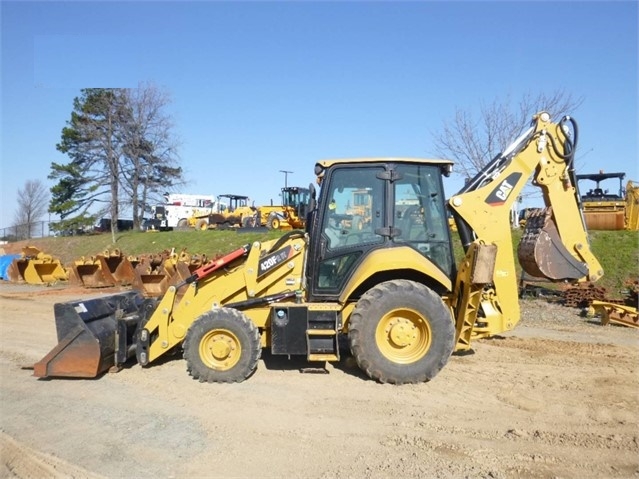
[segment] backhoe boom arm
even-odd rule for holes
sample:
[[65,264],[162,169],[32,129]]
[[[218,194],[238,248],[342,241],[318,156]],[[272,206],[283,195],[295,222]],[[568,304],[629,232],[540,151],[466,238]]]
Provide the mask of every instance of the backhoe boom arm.
[[[487,286],[478,283],[474,289],[482,291],[481,308],[477,308],[474,333],[485,336],[512,329],[519,319],[518,290],[510,218],[511,209],[531,175],[533,184],[541,189],[546,207],[523,235],[519,251],[521,266],[527,273],[553,281],[595,281],[604,273],[590,249],[585,224],[581,213],[572,166],[577,133],[576,122],[567,116],[557,124],[551,122],[548,113],[543,112],[534,116],[531,126],[503,153],[498,156],[448,201],[467,253],[472,243],[497,246],[492,282]],[[460,266],[456,289],[467,288],[466,292],[455,290],[453,304],[458,304],[456,313],[458,325],[462,314],[466,319],[460,322],[469,323],[467,305],[458,299],[461,295],[472,296],[472,271]]]

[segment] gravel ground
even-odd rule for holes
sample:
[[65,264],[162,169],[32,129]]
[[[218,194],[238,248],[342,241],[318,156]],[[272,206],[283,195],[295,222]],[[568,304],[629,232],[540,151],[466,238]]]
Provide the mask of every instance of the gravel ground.
[[474,343],[474,354],[455,355],[437,377],[429,383],[403,386],[381,385],[365,377],[346,353],[340,362],[308,372],[304,360],[276,358],[265,354],[255,375],[244,383],[229,385],[201,384],[188,376],[183,359],[178,356],[144,369],[136,365],[95,380],[36,380],[26,368],[43,357],[57,342],[52,312],[53,303],[96,293],[59,287],[46,288],[0,284],[0,428],[0,478],[220,478],[225,477],[332,478],[580,478],[639,478],[639,330],[614,325],[602,326],[597,319],[584,317],[579,310],[538,300],[521,300],[522,320],[513,331]]

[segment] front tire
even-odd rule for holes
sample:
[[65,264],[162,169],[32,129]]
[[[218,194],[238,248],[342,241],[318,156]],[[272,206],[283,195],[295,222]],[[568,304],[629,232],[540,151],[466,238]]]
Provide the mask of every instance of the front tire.
[[208,228],[209,227],[208,222],[206,219],[201,219],[196,222],[196,224],[195,229],[198,230],[202,231],[206,231]]
[[256,370],[258,361],[261,355],[260,334],[254,323],[241,312],[230,308],[220,308],[208,312],[199,317],[191,326],[188,331],[183,346],[187,369],[190,375],[201,382],[241,382],[248,378]]
[[273,214],[268,218],[266,227],[271,230],[278,230],[280,227],[281,223],[279,218],[277,215]]
[[361,297],[356,306],[350,319],[349,338],[351,351],[359,366],[369,377],[383,383],[399,384],[424,382],[434,378],[445,365],[453,351],[455,331],[451,314],[441,298],[431,290],[422,284],[406,280],[394,280],[378,284]]

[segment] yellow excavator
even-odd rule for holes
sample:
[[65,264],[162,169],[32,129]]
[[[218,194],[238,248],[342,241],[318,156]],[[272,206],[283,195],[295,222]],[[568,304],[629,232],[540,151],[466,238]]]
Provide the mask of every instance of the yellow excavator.
[[[144,368],[171,352],[182,351],[188,373],[200,382],[241,382],[255,373],[263,349],[268,348],[273,355],[303,355],[311,362],[339,361],[341,338],[346,340],[356,362],[369,377],[383,383],[417,383],[431,380],[445,365],[454,351],[469,350],[472,339],[492,336],[514,328],[520,318],[517,279],[510,224],[511,206],[530,177],[543,192],[546,208],[529,218],[517,254],[524,270],[534,276],[562,282],[596,281],[604,272],[591,250],[580,210],[573,168],[577,136],[576,122],[568,116],[554,124],[546,111],[535,115],[530,126],[511,145],[449,200],[445,200],[442,177],[451,174],[451,161],[408,158],[370,158],[319,161],[315,166],[319,195],[312,184],[306,229],[289,231],[277,240],[250,243],[197,269],[182,283],[170,287],[161,299],[144,298],[135,291],[54,305],[59,345],[33,367],[36,377],[94,377],[107,370],[116,370],[133,357]],[[373,199],[369,222],[359,223],[352,216],[352,193],[366,189]],[[466,254],[456,266],[447,211],[452,212]]]

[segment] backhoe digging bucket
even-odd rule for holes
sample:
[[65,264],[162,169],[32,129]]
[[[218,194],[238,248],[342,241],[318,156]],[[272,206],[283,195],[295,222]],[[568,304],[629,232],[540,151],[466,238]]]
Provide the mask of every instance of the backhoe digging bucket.
[[146,297],[158,297],[164,294],[169,287],[170,273],[166,271],[165,266],[168,253],[163,253],[146,257],[140,259],[140,263],[134,268],[134,275],[133,288],[140,292]]
[[158,297],[163,295],[169,287],[169,276],[165,274],[141,274],[136,277],[134,287],[146,297]]
[[102,255],[98,256],[104,276],[112,283],[124,286],[133,284],[135,277],[134,269],[129,259],[122,254],[118,249],[113,251],[107,251]]
[[96,288],[111,287],[115,285],[115,281],[111,275],[105,275],[100,259],[92,257],[89,261],[84,259],[77,261],[71,266],[73,271],[70,275],[70,277],[74,283],[76,282],[87,288]]
[[532,213],[526,222],[526,226],[518,248],[518,258],[523,270],[530,275],[539,278],[544,278],[555,281],[564,280],[575,280],[587,276],[588,269],[586,264],[575,259],[561,241],[552,213],[552,208],[548,207]]
[[10,282],[24,282],[24,270],[26,269],[29,260],[24,258],[14,258],[7,269],[7,277]]
[[34,376],[41,378],[50,377],[62,377],[93,378],[112,367],[125,362],[127,358],[133,356],[134,352],[129,350],[133,342],[136,326],[140,322],[143,298],[134,290],[124,293],[92,299],[58,303],[54,305],[55,318],[58,343],[51,352],[34,365]]

